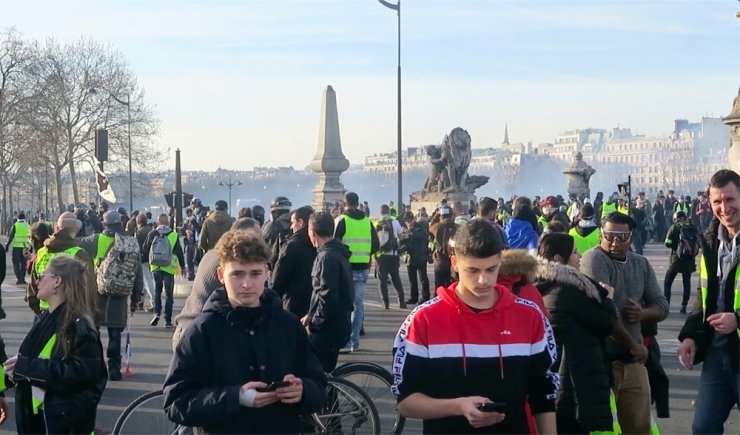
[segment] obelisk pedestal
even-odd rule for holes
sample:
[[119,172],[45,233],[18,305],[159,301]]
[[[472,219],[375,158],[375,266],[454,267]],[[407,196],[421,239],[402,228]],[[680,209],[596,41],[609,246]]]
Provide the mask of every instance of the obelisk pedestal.
[[337,201],[341,203],[346,190],[340,180],[340,174],[349,168],[349,162],[345,157],[342,151],[340,138],[336,94],[331,86],[327,86],[326,90],[323,92],[322,101],[317,151],[313,159],[310,163],[310,168],[319,174],[319,181],[314,189],[313,206],[315,210],[322,210],[330,208]]
[[723,122],[730,128],[730,147],[728,153],[729,167],[736,172],[740,173],[740,89],[733,102],[733,107],[730,114],[723,118]]

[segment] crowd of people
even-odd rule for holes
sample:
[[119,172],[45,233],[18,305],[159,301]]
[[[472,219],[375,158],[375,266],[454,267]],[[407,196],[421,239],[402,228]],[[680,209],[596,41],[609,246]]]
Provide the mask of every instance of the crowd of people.
[[[164,412],[174,422],[210,433],[299,433],[305,430],[299,415],[321,410],[326,400],[327,373],[335,369],[340,354],[361,350],[366,286],[374,272],[383,309],[390,309],[389,286],[393,286],[400,310],[416,305],[400,327],[393,343],[392,371],[399,410],[405,417],[423,419],[424,433],[659,433],[658,418],[669,418],[668,378],[660,363],[656,326],[670,314],[671,286],[680,273],[684,289],[678,314],[686,316],[677,358],[688,369],[703,362],[692,432],[721,433],[733,407],[739,407],[740,261],[736,240],[740,227],[740,175],[721,169],[695,198],[659,193],[652,203],[642,192],[632,201],[614,192],[609,198],[515,197],[508,201],[483,197],[477,203],[443,202],[430,212],[391,202],[379,206],[377,215],[352,191],[324,210],[294,206],[286,196],[275,197],[268,208],[245,208],[232,218],[225,201],[216,201],[213,211],[194,198],[180,227],[174,227],[171,216],[89,208],[64,212],[52,223],[40,218],[31,226],[22,212],[14,217],[5,251],[11,252],[17,284],[27,286],[26,299],[36,318],[16,356],[8,357],[0,340],[0,387],[14,389],[18,433],[93,433],[98,404],[108,381],[121,381],[121,336],[133,311],[151,312],[150,327],[173,328],[173,358],[164,382]],[[661,285],[642,248],[652,239],[670,248],[669,267]],[[175,277],[192,281],[192,289],[180,314],[173,313]],[[691,276],[698,268],[700,286],[689,314]],[[105,354],[98,330],[107,326],[108,339]],[[0,423],[7,418],[7,404],[0,398]],[[400,271],[404,264],[410,287],[405,291]]]

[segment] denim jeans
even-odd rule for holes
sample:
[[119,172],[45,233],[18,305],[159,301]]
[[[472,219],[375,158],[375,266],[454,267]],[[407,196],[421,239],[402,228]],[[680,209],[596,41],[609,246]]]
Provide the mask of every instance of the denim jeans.
[[739,376],[732,366],[732,361],[726,345],[721,347],[712,347],[708,350],[703,364],[694,418],[692,428],[693,434],[719,434],[724,433],[724,425],[734,407],[740,408],[740,395]]
[[153,274],[155,283],[154,312],[156,316],[161,316],[161,299],[163,287],[165,292],[165,307],[164,311],[165,323],[167,324],[171,323],[174,299],[173,295],[174,289],[174,275],[168,273],[159,269],[152,272]]
[[359,338],[364,318],[364,292],[369,274],[369,269],[363,270],[353,270],[352,275],[354,290],[354,309],[351,315],[351,321],[352,325],[351,334],[349,341],[345,347],[351,347],[355,348],[359,347]]

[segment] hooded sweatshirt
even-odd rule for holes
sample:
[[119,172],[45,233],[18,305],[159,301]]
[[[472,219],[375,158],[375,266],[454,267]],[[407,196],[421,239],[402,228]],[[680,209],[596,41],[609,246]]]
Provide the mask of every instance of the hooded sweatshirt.
[[538,243],[538,235],[532,226],[531,223],[525,220],[514,218],[507,225],[505,231],[508,238],[509,247],[513,249],[519,249],[536,250]]
[[507,404],[506,417],[500,424],[475,429],[461,416],[424,420],[423,433],[529,433],[525,411],[525,401],[529,403],[534,414],[555,411],[554,401],[559,385],[559,375],[549,370],[557,358],[552,331],[541,310],[532,302],[516,297],[503,286],[495,285],[500,299],[490,308],[477,312],[464,303],[456,294],[457,282],[448,287],[438,289],[439,296],[416,308],[403,323],[394,341],[394,382],[392,389],[399,402],[414,393],[421,393],[433,398],[445,399],[477,395]]

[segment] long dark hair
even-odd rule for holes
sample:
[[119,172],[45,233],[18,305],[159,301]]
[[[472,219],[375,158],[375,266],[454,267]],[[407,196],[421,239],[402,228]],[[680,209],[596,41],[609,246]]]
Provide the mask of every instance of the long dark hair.
[[569,259],[573,252],[574,244],[574,239],[571,235],[564,233],[551,233],[543,235],[539,242],[538,253],[539,256],[549,261],[555,261],[555,256],[558,255],[563,259],[562,263],[567,264]]
[[36,252],[44,246],[44,241],[51,236],[51,229],[44,221],[40,221],[33,224],[30,230],[31,242],[34,252]]
[[57,255],[48,264],[46,271],[61,278],[65,297],[65,312],[59,330],[65,358],[71,350],[70,346],[74,332],[71,327],[77,317],[87,318],[92,325],[96,306],[96,298],[94,290],[88,289],[85,281],[86,268],[93,265],[87,265],[69,255]]

